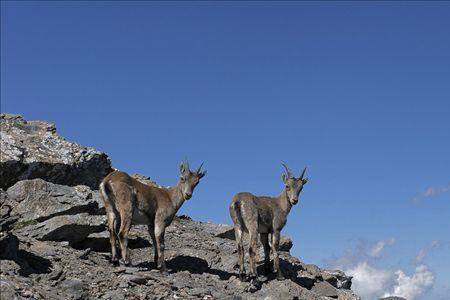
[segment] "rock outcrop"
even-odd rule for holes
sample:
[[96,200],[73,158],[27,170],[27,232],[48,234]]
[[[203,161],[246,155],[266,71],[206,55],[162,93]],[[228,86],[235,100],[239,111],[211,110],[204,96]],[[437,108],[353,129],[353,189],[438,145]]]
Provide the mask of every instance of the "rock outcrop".
[[41,178],[50,182],[73,186],[78,185],[86,185],[92,188],[97,188],[100,181],[111,169],[110,161],[107,155],[92,148],[83,146],[67,141],[56,133],[56,127],[52,124],[41,121],[27,121],[18,115],[1,114],[1,133],[0,180],[0,188],[4,189],[10,187],[19,180]]
[[[109,234],[106,229],[103,204],[94,184],[102,178],[110,162],[106,159],[103,171],[95,173],[96,168],[86,168],[86,172],[92,171],[90,179],[81,186],[71,175],[47,176],[52,172],[28,172],[34,176],[25,176],[11,170],[1,175],[13,174],[13,177],[2,178],[6,191],[0,189],[0,255],[1,263],[0,290],[2,299],[302,299],[322,300],[331,299],[353,300],[361,299],[351,291],[351,278],[339,270],[325,270],[311,264],[306,264],[289,254],[293,242],[285,236],[281,241],[281,265],[286,279],[279,281],[273,275],[259,277],[259,283],[241,282],[238,277],[237,254],[232,226],[193,221],[187,216],[177,216],[166,232],[166,258],[171,275],[163,276],[154,267],[152,246],[145,226],[134,226],[130,233],[131,267],[114,266],[109,263],[110,253]],[[32,144],[35,129],[22,129],[32,123],[31,128],[43,129],[43,122],[25,122],[22,117],[2,116],[2,148],[3,144],[3,120],[8,120],[7,133],[23,130],[21,134],[27,145]],[[61,164],[68,163],[57,172],[78,172],[72,156],[74,152],[58,153],[64,148],[48,149],[60,156]],[[7,137],[10,160],[29,167],[23,158],[14,161],[11,154],[19,141]],[[261,274],[263,251],[259,246],[258,261]],[[135,175],[148,184],[157,185],[147,177]],[[36,158],[40,155],[27,152],[26,156]],[[28,145],[27,151],[40,151]],[[37,134],[38,140],[42,141],[42,134]],[[81,149],[90,149],[75,145]],[[90,153],[99,153],[92,149]]]

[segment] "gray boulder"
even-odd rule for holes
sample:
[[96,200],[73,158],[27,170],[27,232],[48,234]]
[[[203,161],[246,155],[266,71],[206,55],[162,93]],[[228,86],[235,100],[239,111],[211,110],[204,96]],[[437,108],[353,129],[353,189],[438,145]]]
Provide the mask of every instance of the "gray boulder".
[[72,142],[67,141],[56,133],[55,125],[41,121],[26,121],[21,115],[1,114],[0,119],[1,148],[2,152],[0,159],[0,188],[6,189],[21,180],[27,179],[42,178],[48,181],[72,186],[77,185],[86,185],[92,188],[97,188],[100,182],[111,170],[110,160],[106,154],[89,147],[85,147]]
[[352,277],[347,275],[343,272],[339,270],[324,270],[323,269],[322,274],[323,279],[335,287],[339,289],[350,289],[351,285],[351,281]]
[[14,216],[13,209],[16,203],[12,200],[11,200],[6,191],[1,190],[0,188],[0,232],[7,231],[9,231],[12,227],[15,222],[19,219],[19,216],[15,215]]
[[28,222],[33,220],[38,221],[44,221],[53,217],[61,215],[71,215],[81,213],[89,213],[94,215],[102,213],[103,204],[100,198],[98,191],[92,191],[88,186],[79,186],[71,187],[47,182],[41,179],[34,179],[32,180],[24,180],[18,182],[7,190],[7,196],[13,200],[12,214],[20,215],[22,222]]
[[338,298],[338,296],[337,289],[336,289],[329,283],[325,281],[320,281],[315,283],[311,290],[318,295],[333,298]]
[[25,223],[26,225],[22,226],[18,222],[18,227],[15,231],[25,236],[39,240],[48,241],[67,241],[71,244],[85,240],[90,234],[97,232],[105,231],[105,217],[100,215],[90,215],[87,213],[80,213],[82,214],[70,215],[65,215],[57,216],[42,222],[36,223]]

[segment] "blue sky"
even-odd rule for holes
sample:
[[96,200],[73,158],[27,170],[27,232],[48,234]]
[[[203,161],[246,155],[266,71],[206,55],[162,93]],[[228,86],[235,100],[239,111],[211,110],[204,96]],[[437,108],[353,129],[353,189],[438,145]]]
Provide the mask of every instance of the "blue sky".
[[[299,205],[293,208],[284,232],[295,240],[293,253],[309,263],[340,267],[354,273],[374,270],[391,278],[377,291],[358,290],[367,297],[377,297],[382,291],[402,291],[408,287],[395,285],[400,270],[409,277],[409,284],[423,288],[410,297],[417,299],[447,299],[450,292],[450,90],[450,3],[446,2],[196,2],[1,2],[1,112],[22,114],[28,119],[43,119],[56,123],[60,134],[68,139],[103,150],[111,156],[114,166],[131,173],[142,173],[165,185],[176,183],[179,162],[186,156],[194,167],[204,161],[208,174],[181,211],[196,219],[230,224],[227,206],[235,192],[248,191],[262,195],[276,195],[282,190],[281,161],[287,162],[297,173],[307,164],[310,181],[302,193]],[[416,268],[423,265],[432,275],[431,283],[417,283],[421,271]],[[426,255],[420,261],[414,258],[423,251]]]

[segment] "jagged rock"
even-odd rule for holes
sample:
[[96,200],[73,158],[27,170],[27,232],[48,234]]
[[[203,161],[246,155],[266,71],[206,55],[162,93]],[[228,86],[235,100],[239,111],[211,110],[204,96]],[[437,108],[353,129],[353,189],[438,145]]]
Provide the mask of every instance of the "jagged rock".
[[327,281],[328,282],[335,287],[339,289],[350,289],[351,287],[351,281],[352,277],[350,276],[345,275],[345,273],[339,270],[323,270],[322,274],[323,280]]
[[149,177],[147,176],[135,173],[136,174],[131,175],[131,177],[132,177],[145,184],[147,184],[156,187],[162,187],[159,185]]
[[23,225],[19,222],[17,226],[24,226],[15,230],[23,235],[40,240],[47,241],[68,241],[70,244],[82,241],[92,233],[104,231],[105,229],[105,216],[90,215],[87,213],[80,213],[82,214],[70,215],[65,215],[57,216],[42,222]]
[[4,218],[9,217],[13,207],[11,204],[10,201],[8,194],[4,190],[0,189],[0,218]]
[[70,299],[84,299],[86,298],[88,294],[86,290],[86,283],[85,283],[81,280],[77,278],[69,278],[63,281],[62,281],[60,285],[59,286],[60,289],[69,295],[70,295]]
[[0,270],[2,274],[8,274],[12,275],[15,274],[19,274],[20,267],[16,262],[12,260],[2,259],[1,262],[0,266]]
[[32,180],[24,180],[18,182],[7,190],[8,196],[16,202],[13,208],[13,213],[21,215],[21,222],[36,221],[44,221],[58,215],[68,215],[82,213],[99,214],[101,211],[99,206],[104,207],[97,191],[93,192],[88,186],[77,186],[73,187],[50,183],[40,179],[34,179]]
[[19,218],[19,216],[13,214],[13,209],[15,205],[14,201],[11,200],[6,191],[1,190],[0,188],[0,232],[2,232],[10,230],[14,224]]
[[351,290],[343,289],[337,289],[337,293],[338,295],[337,299],[342,300],[361,300],[361,297],[358,296],[354,294]]
[[14,281],[6,280],[2,279],[0,279],[0,291],[1,299],[18,300],[24,299],[22,298],[18,292],[16,292],[14,283],[12,282]]
[[27,179],[42,178],[47,181],[69,185],[86,185],[92,188],[97,188],[100,182],[111,170],[110,160],[107,155],[92,148],[86,147],[67,141],[56,133],[55,125],[41,121],[26,121],[21,115],[1,114],[0,121],[2,154],[0,158],[0,188],[6,189],[21,180]]
[[[3,261],[12,261],[19,267],[16,273],[20,275],[26,276],[33,273],[47,273],[51,264],[47,259],[42,258],[31,251],[25,251],[20,248],[20,244],[19,240],[17,236],[11,233],[3,233],[0,237],[0,250],[1,248],[0,256],[1,264],[3,270]],[[11,262],[7,263],[10,267],[13,266]]]
[[336,289],[329,283],[325,281],[320,281],[322,282],[316,282],[312,288],[311,291],[321,296],[323,296],[333,298],[338,298],[338,294]]
[[148,281],[147,280],[145,277],[137,275],[131,274],[124,274],[119,276],[120,280],[124,281],[125,282],[130,282],[138,284],[144,284]]
[[124,300],[126,299],[124,295],[123,295],[121,291],[109,291],[105,293],[101,299],[108,300]]

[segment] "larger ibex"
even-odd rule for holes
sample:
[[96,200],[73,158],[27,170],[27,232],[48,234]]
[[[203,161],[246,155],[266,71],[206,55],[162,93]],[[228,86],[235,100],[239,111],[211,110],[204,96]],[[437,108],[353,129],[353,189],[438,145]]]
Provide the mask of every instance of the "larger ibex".
[[110,235],[110,239],[112,251],[111,261],[116,264],[118,260],[116,245],[116,234],[118,236],[122,257],[122,263],[126,265],[130,264],[128,249],[128,234],[132,224],[144,224],[148,226],[148,230],[151,237],[154,250],[154,262],[160,269],[162,273],[168,274],[164,258],[164,235],[166,227],[170,225],[176,213],[185,201],[191,198],[194,190],[201,178],[205,176],[206,171],[202,172],[201,169],[202,165],[192,173],[186,160],[180,166],[180,178],[176,186],[168,188],[160,188],[151,186],[143,183],[131,177],[127,174],[123,172],[117,171],[112,172],[104,179],[100,185],[100,192],[104,201]]
[[280,232],[287,222],[287,217],[293,205],[298,204],[299,194],[309,179],[304,178],[306,167],[302,172],[299,178],[294,177],[289,167],[283,164],[286,171],[282,176],[285,187],[278,197],[256,196],[250,193],[243,192],[235,195],[229,207],[230,215],[234,223],[235,233],[235,238],[238,244],[239,266],[239,274],[242,281],[245,278],[243,232],[248,232],[250,241],[249,248],[250,278],[255,279],[257,275],[255,259],[257,240],[257,234],[260,233],[261,243],[263,244],[265,257],[264,261],[266,274],[270,273],[270,254],[269,235],[272,242],[272,251],[274,255],[274,270],[277,274],[277,279],[282,279],[283,277],[279,264],[279,257],[278,252],[280,237]]

